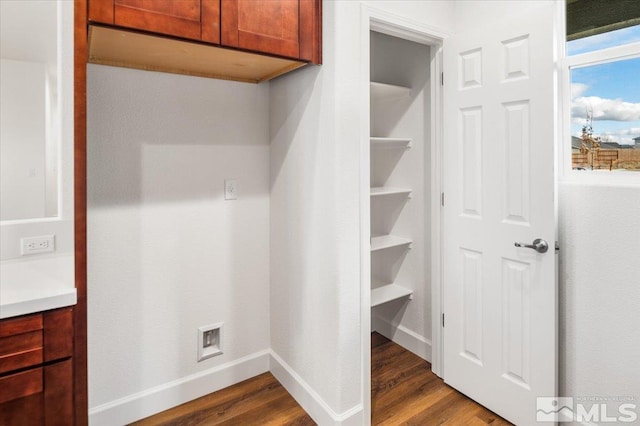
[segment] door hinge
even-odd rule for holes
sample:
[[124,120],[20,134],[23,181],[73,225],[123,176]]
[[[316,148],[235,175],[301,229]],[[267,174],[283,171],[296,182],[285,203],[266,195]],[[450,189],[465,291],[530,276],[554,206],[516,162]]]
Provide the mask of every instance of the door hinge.
[[444,206],[445,200],[445,196],[443,191],[441,194],[441,206]]
[[444,74],[445,73],[441,72],[441,85],[444,86]]
[[445,315],[446,314],[442,313],[442,326],[444,329],[445,325]]

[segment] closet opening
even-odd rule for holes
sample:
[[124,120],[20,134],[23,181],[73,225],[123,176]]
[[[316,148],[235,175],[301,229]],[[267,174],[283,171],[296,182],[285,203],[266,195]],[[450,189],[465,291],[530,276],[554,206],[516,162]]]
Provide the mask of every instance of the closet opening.
[[[365,406],[370,408],[372,424],[386,405],[380,394],[387,392],[378,378],[383,368],[385,375],[393,374],[393,359],[400,349],[396,344],[408,351],[406,356],[418,357],[425,361],[420,368],[430,374],[434,356],[441,346],[431,344],[440,337],[439,323],[433,321],[440,316],[440,263],[439,258],[441,181],[440,177],[441,63],[441,40],[419,31],[413,32],[394,24],[371,19],[368,39],[369,110],[368,149],[363,150],[363,163],[368,170],[369,201],[367,210],[363,216],[370,243],[369,257],[363,263],[364,282],[368,282],[368,289],[364,288],[363,304],[368,295],[370,328],[363,337],[366,363]],[[382,348],[389,341],[395,342],[392,349]],[[431,307],[437,297],[436,311]],[[431,329],[437,329],[437,337]]]

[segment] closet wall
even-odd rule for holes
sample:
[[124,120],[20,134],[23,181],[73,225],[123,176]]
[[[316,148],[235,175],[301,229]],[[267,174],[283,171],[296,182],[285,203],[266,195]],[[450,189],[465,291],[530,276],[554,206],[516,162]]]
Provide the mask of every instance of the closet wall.
[[[372,301],[380,304],[372,309],[372,329],[396,341],[423,358],[430,359],[431,354],[430,239],[430,122],[430,47],[376,32],[371,32],[371,81],[400,87],[379,86],[372,87],[371,106],[371,137],[397,138],[401,140],[372,140],[371,151],[371,231],[373,251],[371,255]],[[375,251],[377,237],[385,235],[398,237],[412,242]],[[396,299],[381,303],[395,295],[380,299],[377,293],[387,292],[381,287],[393,282]],[[379,195],[380,187],[389,188],[384,195]],[[389,91],[389,96],[377,95],[381,91]],[[403,91],[403,87],[411,89]]]

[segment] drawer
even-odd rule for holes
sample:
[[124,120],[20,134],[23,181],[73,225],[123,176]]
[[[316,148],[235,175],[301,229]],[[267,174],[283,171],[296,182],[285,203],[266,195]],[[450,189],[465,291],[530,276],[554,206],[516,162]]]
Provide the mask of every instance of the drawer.
[[73,348],[73,308],[63,308],[50,311],[0,321],[0,375],[11,371],[36,366],[45,362],[60,360],[72,356]]
[[0,338],[25,333],[32,331],[43,330],[43,314],[39,314],[34,314],[15,318],[5,319],[0,321]]
[[0,404],[17,399],[43,392],[43,367],[39,367],[25,371],[2,377],[0,377]]
[[43,330],[38,330],[29,332],[0,338],[0,374],[10,371],[37,365],[43,363]]

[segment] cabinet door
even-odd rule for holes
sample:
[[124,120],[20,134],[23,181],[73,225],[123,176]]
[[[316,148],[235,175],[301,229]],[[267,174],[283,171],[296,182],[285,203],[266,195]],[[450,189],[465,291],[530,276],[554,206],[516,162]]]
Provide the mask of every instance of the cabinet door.
[[213,43],[218,43],[220,38],[219,29],[219,0],[90,0],[89,9],[89,20],[129,28],[195,40],[202,40]]
[[44,418],[44,391],[43,368],[39,367],[5,376],[0,378],[0,425],[42,426]]
[[294,58],[300,58],[300,33],[299,29],[300,19],[299,0],[221,0],[221,41],[222,45]]
[[66,360],[46,366],[44,370],[44,408],[45,426],[62,426],[74,424],[73,387],[73,368],[71,359]]

